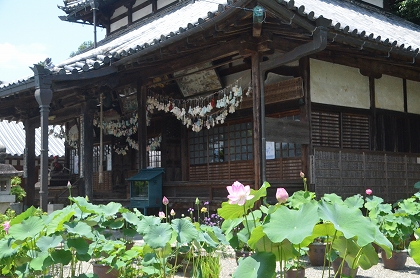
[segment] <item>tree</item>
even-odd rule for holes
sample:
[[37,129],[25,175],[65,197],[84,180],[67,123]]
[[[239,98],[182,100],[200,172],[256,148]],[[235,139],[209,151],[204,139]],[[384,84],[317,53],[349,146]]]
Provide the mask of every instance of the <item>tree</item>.
[[420,0],[398,0],[389,8],[391,8],[391,12],[403,18],[416,24],[420,24]]
[[71,52],[69,58],[70,56],[70,58],[75,56],[83,52],[93,46],[93,42],[91,41],[86,41],[84,42],[79,46],[77,51],[75,51]]

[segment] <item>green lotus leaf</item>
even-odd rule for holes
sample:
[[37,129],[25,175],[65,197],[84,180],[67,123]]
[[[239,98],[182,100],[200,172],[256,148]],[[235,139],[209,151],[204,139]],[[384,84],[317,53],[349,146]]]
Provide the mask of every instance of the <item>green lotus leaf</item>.
[[111,202],[107,204],[99,206],[99,208],[96,212],[100,214],[103,214],[103,216],[108,217],[115,216],[119,211],[122,206],[120,203]]
[[53,264],[48,252],[41,252],[43,253],[38,253],[37,256],[30,261],[30,266],[33,270],[37,271],[41,271],[49,266]]
[[159,225],[151,226],[148,231],[144,236],[144,241],[152,248],[163,248],[168,243],[171,238],[172,234],[172,230],[170,225],[167,223],[162,223]]
[[324,221],[328,221],[332,223],[337,230],[342,232],[345,238],[349,239],[356,237],[357,239],[357,244],[360,246],[364,246],[375,241],[375,230],[376,226],[370,221],[362,215],[361,210],[357,208],[350,208],[343,204],[332,204],[321,201],[319,209],[320,216]]
[[18,248],[14,248],[12,247],[13,239],[9,238],[3,238],[1,239],[0,240],[0,259],[13,256],[15,254],[18,252]]
[[304,191],[300,190],[302,191],[297,191],[291,196],[289,198],[287,203],[290,207],[295,209],[299,209],[303,204],[313,202],[315,197],[315,193],[308,191]]
[[293,258],[295,258],[300,255],[295,249],[290,241],[286,239],[280,243],[274,243],[264,234],[262,225],[254,229],[248,242],[248,245],[254,250],[258,252],[272,252],[276,257],[276,261],[286,261]]
[[122,217],[129,223],[135,226],[137,226],[139,224],[140,220],[138,216],[134,213],[130,211],[122,213]]
[[417,241],[411,241],[409,245],[409,253],[413,260],[419,265],[420,265],[420,240],[415,240]]
[[238,217],[240,218],[229,219],[225,219],[222,224],[221,227],[222,231],[227,235],[229,235],[232,231],[235,228],[240,224],[242,223],[243,219],[242,217]]
[[154,216],[147,216],[143,217],[138,224],[137,228],[137,232],[142,235],[147,234],[150,228],[150,227],[158,225],[161,223],[160,219]]
[[99,205],[95,205],[91,203],[84,197],[79,196],[77,197],[69,197],[69,199],[73,201],[75,205],[76,206],[80,209],[81,213],[79,214],[76,213],[76,215],[79,215],[81,219],[82,218],[85,217],[89,214],[96,213],[98,210]]
[[[221,204],[221,208],[217,208],[217,212],[223,219],[227,220],[236,219],[244,216],[246,212],[246,208],[244,204],[244,206],[240,206],[236,204],[229,204],[228,202],[224,202]],[[248,200],[247,203],[249,202]]]
[[229,244],[225,236],[220,228],[216,226],[212,226],[207,228],[207,231],[212,238],[213,240],[217,241],[222,244],[227,245]]
[[25,220],[18,224],[14,225],[11,226],[9,230],[9,234],[13,235],[13,237],[17,240],[24,240],[28,238],[34,239],[44,228],[45,227],[44,223],[40,217],[36,216],[31,216],[31,217]]
[[325,202],[332,204],[343,204],[343,202],[342,197],[334,193],[329,193],[331,194],[324,194],[324,195],[321,199]]
[[46,234],[49,235],[56,232],[56,231],[60,231],[64,230],[64,223],[70,221],[70,220],[74,215],[74,211],[66,210],[57,210],[50,214],[45,222],[47,223],[47,230]]
[[68,222],[64,224],[64,226],[67,230],[69,234],[70,233],[78,235],[83,237],[84,236],[90,238],[92,237],[92,230],[90,226],[83,222],[77,221],[79,222]]
[[401,211],[401,210],[410,215],[416,215],[419,211],[418,206],[419,208],[418,202],[417,204],[413,197],[408,199],[405,199],[401,202],[399,204],[399,210],[397,211]]
[[194,225],[188,220],[184,218],[177,218],[172,221],[171,225],[177,236],[177,241],[181,244],[186,244],[190,242],[196,238],[198,234],[198,232]]
[[110,219],[110,220],[103,222],[103,224],[101,226],[107,227],[114,230],[123,228],[125,224],[125,221],[122,219]]
[[51,253],[51,257],[56,264],[61,264],[66,265],[70,263],[72,259],[72,253],[70,250],[58,249],[57,249],[52,252]]
[[336,233],[337,231],[334,226],[331,222],[323,222],[325,223],[320,223],[316,225],[315,225],[312,236],[315,238],[318,237],[329,237],[331,240],[334,236],[338,236],[343,233],[340,232]]
[[137,235],[137,233],[136,229],[132,228],[123,228],[123,235],[126,237],[133,237]]
[[76,254],[76,258],[78,261],[82,261],[87,262],[91,260],[92,258],[92,256],[88,253],[83,254],[77,253]]
[[78,238],[71,238],[67,240],[67,246],[70,248],[74,248],[78,254],[84,254],[88,253],[89,247],[89,245],[86,240],[80,237],[76,237]]
[[273,253],[265,252],[258,252],[249,257],[245,258],[246,259],[241,260],[237,268],[233,274],[233,278],[270,278],[275,277],[276,273],[275,268],[276,270],[276,262],[275,257]]
[[44,236],[38,239],[36,243],[36,244],[41,251],[42,252],[46,252],[50,249],[56,248],[61,242],[63,239],[61,235],[59,236],[54,235],[50,236]]
[[287,239],[294,244],[299,244],[307,237],[311,235],[314,227],[319,221],[318,208],[318,203],[306,203],[298,210],[292,210],[284,206],[279,207],[275,212],[271,214],[271,217],[269,222],[263,225],[263,231],[271,241],[279,243],[286,239]]
[[37,211],[37,209],[33,206],[32,206],[25,211],[15,217],[10,221],[10,225],[14,225],[15,224],[20,223],[24,220],[30,218],[28,217],[34,216]]
[[359,266],[364,269],[368,269],[375,265],[379,262],[378,254],[377,253],[371,244],[369,244],[363,247],[359,246],[354,239],[347,239],[343,236],[336,238],[333,243],[333,248],[338,251],[340,257],[344,258],[348,264],[352,269],[356,269]]
[[369,211],[375,208],[376,207],[380,204],[382,204],[384,200],[381,198],[377,196],[368,196],[367,198],[366,196],[365,208],[369,210]]
[[345,199],[344,202],[348,207],[355,207],[360,209],[361,208],[364,206],[364,202],[363,198],[360,194],[356,194],[358,195],[355,195]]

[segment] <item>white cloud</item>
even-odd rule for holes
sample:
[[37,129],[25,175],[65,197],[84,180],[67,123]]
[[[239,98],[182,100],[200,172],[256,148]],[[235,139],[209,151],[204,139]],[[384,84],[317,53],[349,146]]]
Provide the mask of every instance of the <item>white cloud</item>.
[[0,80],[7,82],[10,82],[19,79],[32,75],[32,71],[28,68],[32,65],[44,60],[48,57],[47,53],[47,49],[44,45],[37,43],[32,43],[25,45],[13,45],[9,43],[0,43]]

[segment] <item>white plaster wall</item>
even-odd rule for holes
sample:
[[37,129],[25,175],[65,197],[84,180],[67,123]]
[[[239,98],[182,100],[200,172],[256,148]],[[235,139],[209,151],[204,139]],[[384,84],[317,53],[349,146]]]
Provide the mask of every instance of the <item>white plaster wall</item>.
[[381,79],[375,79],[375,104],[377,108],[404,112],[404,102],[403,83],[403,79],[395,77],[386,75],[382,75]]
[[157,3],[157,8],[158,10],[170,4],[171,3],[176,2],[173,0],[158,0]]
[[132,14],[132,20],[133,22],[142,18],[146,16],[147,15],[152,13],[152,6],[151,4],[137,11]]
[[409,113],[420,114],[420,82],[413,81],[409,80],[406,81],[407,95],[407,112]]
[[137,0],[133,6],[134,7],[139,6],[141,4],[146,2],[148,0]]
[[127,12],[129,10],[124,6],[122,6],[116,9],[111,17],[111,20]]
[[383,8],[383,0],[363,0],[363,1],[379,7]]
[[358,69],[341,65],[335,64],[313,59],[310,59],[310,92],[312,102],[358,108],[369,109],[370,105],[369,81],[368,77],[361,75]]
[[123,27],[128,25],[128,17],[125,17],[121,19],[116,22],[111,24],[110,28],[110,32],[113,32]]

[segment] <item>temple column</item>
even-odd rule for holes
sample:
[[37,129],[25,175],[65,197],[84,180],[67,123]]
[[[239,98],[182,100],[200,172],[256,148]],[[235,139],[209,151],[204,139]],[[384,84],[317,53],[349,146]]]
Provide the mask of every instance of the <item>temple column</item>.
[[48,123],[49,125],[48,118],[50,110],[50,104],[52,99],[53,93],[51,89],[51,85],[52,81],[46,76],[44,67],[39,65],[34,65],[33,70],[35,74],[35,97],[39,105],[40,111],[41,140],[41,145],[40,164],[41,168],[40,191],[40,207],[43,211],[47,212],[48,202]]
[[34,205],[35,188],[35,184],[38,178],[37,179],[35,164],[35,124],[31,123],[30,119],[24,119],[25,135],[25,139],[24,164],[24,173],[23,177],[26,179],[25,186],[25,190],[27,194],[25,198],[24,206],[27,208]]

